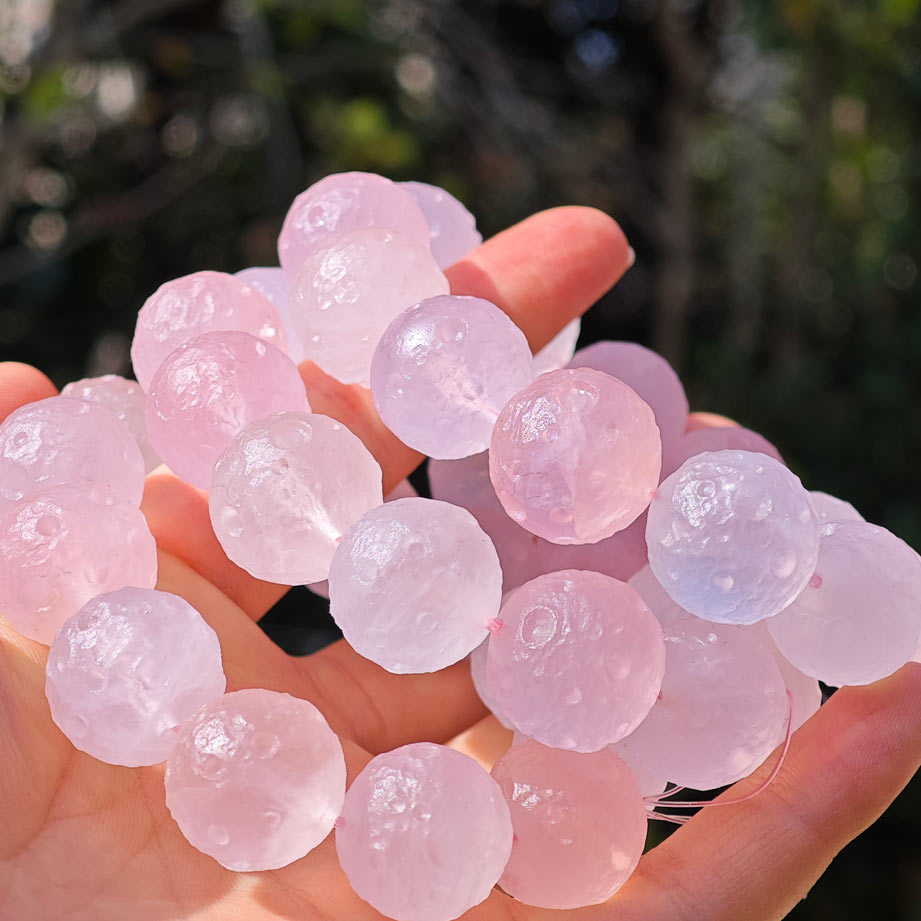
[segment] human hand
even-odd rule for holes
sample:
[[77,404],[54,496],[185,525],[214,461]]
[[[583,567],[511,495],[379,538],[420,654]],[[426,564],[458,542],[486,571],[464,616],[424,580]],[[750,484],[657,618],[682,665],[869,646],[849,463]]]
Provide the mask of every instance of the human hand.
[[[332,836],[310,854],[279,871],[233,874],[188,845],[165,808],[161,766],[130,769],[103,764],[74,749],[51,721],[43,690],[46,648],[0,626],[0,921],[225,921],[293,918],[368,921],[382,917],[354,894],[338,865]],[[766,921],[782,917],[802,898],[837,852],[879,816],[921,764],[921,666],[909,664],[890,678],[869,687],[843,689],[796,733],[780,775],[765,791],[742,805],[703,811],[643,859],[629,883],[607,904],[566,913],[527,908],[497,891],[465,916],[472,921],[651,921]],[[289,658],[254,624],[286,589],[257,581],[229,563],[211,531],[206,495],[160,468],[148,478],[143,507],[160,548],[159,588],[183,595],[198,609],[220,636],[229,689],[264,687],[308,699],[318,706],[343,741],[350,779],[378,752],[423,739],[444,743],[473,726],[465,738],[466,749],[487,757],[500,733],[476,698],[465,662],[431,675],[393,676],[356,654],[342,641],[304,659]],[[537,349],[616,281],[629,265],[628,244],[614,222],[593,210],[570,208],[541,213],[491,240],[448,272],[454,292],[484,296],[506,309]],[[382,464],[386,492],[422,460],[384,429],[365,390],[339,385],[308,363],[301,368],[314,411],[334,415],[359,434]],[[20,404],[54,394],[51,383],[35,370],[11,362],[0,366],[0,420]],[[757,786],[767,767],[726,794],[735,797]]]

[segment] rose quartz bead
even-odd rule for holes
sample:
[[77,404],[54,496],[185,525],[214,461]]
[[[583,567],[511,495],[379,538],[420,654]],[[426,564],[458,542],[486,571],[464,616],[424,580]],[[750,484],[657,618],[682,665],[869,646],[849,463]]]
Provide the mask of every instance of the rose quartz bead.
[[731,450],[751,452],[764,454],[783,464],[783,459],[775,447],[762,436],[746,428],[737,426],[707,427],[693,430],[671,444],[668,451],[664,453],[662,476],[663,480],[691,458],[703,453]]
[[46,668],[46,692],[53,720],[77,748],[104,762],[134,767],[164,762],[176,743],[179,727],[201,707],[224,694],[226,684],[217,635],[189,603],[172,593],[128,587],[93,598],[62,626],[52,642]]
[[0,426],[0,516],[16,501],[42,490],[61,485],[74,485],[84,490],[108,494],[113,498],[139,506],[144,486],[144,462],[137,443],[126,426],[109,410],[89,402],[58,396],[26,404],[9,415]]
[[[635,752],[630,745],[631,736],[607,747],[627,765],[643,797],[653,797],[665,791],[668,781],[660,766],[649,762],[644,758],[642,753]],[[646,807],[649,812],[655,808],[655,803],[647,803]]]
[[666,663],[660,698],[641,725],[625,740],[634,757],[671,782],[703,790],[731,784],[754,771],[785,738],[789,708],[784,681],[776,662],[753,633],[738,626],[707,623],[683,611],[672,601],[646,569],[631,581],[660,621],[665,637]]
[[461,202],[442,188],[418,181],[409,181],[397,184],[410,193],[425,215],[431,236],[431,250],[441,268],[448,268],[482,243],[483,238],[476,228],[476,219]]
[[306,258],[318,247],[324,245],[328,236],[363,228],[391,229],[411,238],[428,250],[430,245],[430,231],[425,215],[409,191],[379,175],[360,172],[349,172],[329,175],[316,182],[295,198],[286,216],[278,241],[280,266],[293,278],[297,276]]
[[489,638],[486,682],[503,715],[521,732],[547,745],[582,752],[594,752],[630,734],[642,721],[656,700],[664,673],[665,653],[660,626],[640,596],[627,584],[596,573],[577,571],[563,571],[538,577],[515,590],[504,603],[498,617],[503,626]]
[[[384,502],[390,502],[399,499],[417,497],[418,493],[411,484],[408,479],[404,479],[394,487],[390,493],[384,497]],[[322,580],[324,581],[308,584],[307,588],[314,593],[329,600],[329,595],[328,580]]]
[[459,460],[428,460],[429,482],[433,498],[441,499],[463,507],[470,511],[496,547],[503,573],[503,590],[508,591],[539,575],[564,569],[581,569],[595,571],[625,581],[646,564],[645,513],[625,529],[594,544],[564,545],[549,542],[525,530],[510,519],[498,499],[489,478],[488,453],[483,453]]
[[502,713],[501,708],[491,694],[486,676],[488,652],[488,638],[471,652],[469,658],[470,671],[475,690],[483,703],[506,729],[514,730],[514,726]]
[[141,452],[147,474],[161,464],[161,460],[150,443],[147,432],[145,412],[146,396],[138,383],[116,375],[105,375],[100,377],[84,379],[66,384],[59,395],[98,404],[112,412],[128,429],[136,441]]
[[545,346],[533,356],[533,373],[535,377],[547,372],[562,369],[570,362],[574,355],[577,341],[581,331],[581,318],[576,318],[569,323]]
[[515,836],[511,856],[499,884],[505,892],[528,905],[552,909],[572,909],[604,902],[620,889],[636,868],[644,847],[647,829],[647,815],[642,795],[626,764],[608,749],[586,755],[546,747],[530,739],[509,749],[491,771],[508,802]]
[[669,595],[682,609],[707,620],[723,623],[750,624],[780,612],[803,590],[815,570],[818,554],[819,522],[810,498],[797,477],[781,463],[759,452],[722,451],[695,455],[662,483],[655,499],[651,502],[647,522],[647,543],[652,571]]
[[680,379],[666,360],[655,352],[636,343],[620,341],[602,341],[578,351],[569,363],[570,368],[587,367],[606,373],[621,380],[636,392],[652,409],[661,434],[664,454],[684,435],[689,410],[687,397]]
[[285,694],[262,689],[247,689],[229,693],[199,710],[181,729],[177,743],[169,757],[165,776],[166,804],[188,842],[230,870],[253,871],[278,869],[302,857],[326,839],[342,806],[345,792],[346,770],[341,744],[320,712],[311,703]]
[[768,629],[782,654],[800,670],[832,686],[868,684],[890,675],[913,656],[921,638],[921,559],[914,550],[886,529],[861,521],[836,522],[822,538],[814,577],[792,604],[768,621]]
[[472,515],[455,505],[424,498],[406,498],[374,508],[361,517],[345,535],[333,558],[329,575],[330,611],[348,643],[360,654],[394,673],[435,672],[462,659],[486,637],[488,624],[497,614],[500,606],[502,575],[495,549]]
[[284,412],[250,425],[241,432],[216,463],[209,501],[211,525],[229,559],[260,579],[290,586],[325,580],[338,542],[361,515],[382,503],[382,475],[380,467],[359,439],[343,425],[324,415]]
[[390,230],[370,228],[331,235],[307,257],[297,278],[294,323],[307,356],[326,372],[343,383],[359,383],[369,387],[371,361],[377,343],[392,320],[409,307],[427,298],[448,293],[449,284],[428,249],[416,240]]
[[566,369],[539,376],[502,409],[494,429],[489,454],[490,475],[495,491],[510,517],[526,529],[555,543],[594,543],[630,525],[648,505],[658,481],[661,462],[661,441],[652,410],[624,382],[592,369]]
[[267,298],[277,310],[281,318],[287,343],[287,353],[298,366],[306,356],[295,331],[293,319],[294,300],[291,279],[280,267],[251,267],[236,272],[235,276],[253,287]]
[[461,458],[487,450],[499,410],[532,380],[532,357],[525,335],[497,306],[480,298],[444,295],[424,300],[400,314],[385,330],[375,350],[371,366],[371,386],[375,404],[385,424],[407,445],[434,458]]
[[350,786],[336,831],[336,846],[340,865],[356,893],[384,916],[402,921],[451,921],[487,898],[506,865],[512,846],[512,827],[508,808],[498,784],[472,758],[443,746],[425,742],[408,745],[374,757]]
[[780,651],[770,634],[768,619],[744,628],[747,633],[754,635],[775,660],[793,703],[792,716],[792,731],[796,731],[813,715],[819,710],[822,703],[822,692],[818,681],[797,669]]
[[94,596],[128,586],[153,588],[157,575],[156,545],[142,513],[130,503],[115,500],[104,494],[95,496],[78,487],[58,487],[35,494],[11,506],[0,519],[0,613],[23,635],[49,645],[60,626]]
[[147,391],[158,367],[174,349],[198,335],[219,330],[235,330],[249,333],[285,351],[287,346],[281,317],[270,301],[253,286],[234,276],[221,272],[201,271],[166,282],[149,297],[140,310],[131,349],[134,371],[143,389]]
[[248,333],[232,331],[214,331],[192,339],[175,349],[159,367],[150,385],[147,404],[147,427],[151,440],[166,464],[182,479],[203,489],[209,489],[217,459],[246,425],[280,411],[310,412],[305,388],[296,366],[286,354]]
[[863,517],[851,503],[825,493],[817,491],[811,491],[810,496],[820,522],[822,534],[832,533],[834,524],[846,521],[865,521]]

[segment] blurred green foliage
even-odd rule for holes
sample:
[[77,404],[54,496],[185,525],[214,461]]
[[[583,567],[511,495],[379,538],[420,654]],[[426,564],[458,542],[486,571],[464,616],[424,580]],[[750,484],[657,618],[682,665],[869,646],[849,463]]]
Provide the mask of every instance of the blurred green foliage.
[[[785,0],[772,4],[723,0],[376,0],[8,0],[0,14],[0,355],[35,363],[60,383],[87,374],[128,371],[128,346],[137,308],[163,280],[202,268],[232,270],[276,261],[274,242],[288,203],[306,184],[331,171],[362,169],[442,184],[466,202],[488,235],[538,209],[562,203],[594,204],[619,218],[639,255],[633,270],[585,319],[582,339],[635,338],[664,351],[686,379],[693,407],[730,414],[773,440],[807,484],[849,498],[864,513],[921,548],[921,495],[915,483],[921,448],[921,118],[921,1]],[[911,834],[917,792],[897,804],[792,917],[921,919],[921,853]]]

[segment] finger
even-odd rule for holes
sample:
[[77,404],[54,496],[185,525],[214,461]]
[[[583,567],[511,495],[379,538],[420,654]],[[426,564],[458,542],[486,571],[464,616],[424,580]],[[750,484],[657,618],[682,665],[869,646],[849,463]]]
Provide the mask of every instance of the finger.
[[0,422],[16,409],[27,403],[56,395],[57,390],[52,382],[41,372],[31,366],[17,362],[0,362]]
[[[622,276],[631,262],[630,249],[617,223],[596,209],[568,207],[544,211],[497,235],[447,271],[453,293],[482,296],[496,303],[522,328],[534,349],[539,348],[575,317],[583,313]],[[251,578],[228,560],[211,530],[206,494],[178,482],[165,470],[150,475],[143,508],[161,546],[185,560],[191,567],[209,579],[252,617],[259,618],[287,589]],[[308,362],[300,366],[313,410],[336,418],[361,437],[382,466],[385,494],[409,474],[421,460],[421,455],[402,444],[381,422],[367,389],[339,384]]]
[[[883,813],[921,765],[921,665],[909,663],[893,676],[866,687],[842,689],[795,734],[784,765],[773,783],[751,800],[738,806],[708,807],[642,859],[636,874],[609,904],[573,913],[573,921],[606,921],[635,916],[670,921],[694,918],[722,921],[750,918],[766,921],[783,918],[804,897],[837,853]],[[769,763],[752,777],[734,786],[723,798],[735,797],[755,789],[771,768]],[[529,918],[550,920],[554,915],[535,911]]]

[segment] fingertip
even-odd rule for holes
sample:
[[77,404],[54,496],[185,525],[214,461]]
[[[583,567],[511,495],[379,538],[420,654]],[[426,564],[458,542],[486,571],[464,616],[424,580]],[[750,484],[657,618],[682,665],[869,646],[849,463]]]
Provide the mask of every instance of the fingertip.
[[0,422],[22,405],[56,395],[58,390],[48,377],[36,368],[23,363],[12,361],[0,362]]
[[728,417],[719,414],[708,412],[693,412],[689,414],[686,429],[686,434],[699,429],[708,428],[729,428],[740,427],[738,422]]

